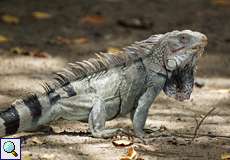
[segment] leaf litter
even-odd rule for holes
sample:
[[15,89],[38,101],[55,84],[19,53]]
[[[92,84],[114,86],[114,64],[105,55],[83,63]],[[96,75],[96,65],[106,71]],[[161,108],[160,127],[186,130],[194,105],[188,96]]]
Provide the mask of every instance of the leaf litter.
[[20,21],[20,19],[16,16],[11,15],[7,14],[3,15],[2,15],[1,19],[4,23],[11,24],[18,24]]
[[32,12],[32,16],[36,19],[38,20],[49,19],[53,16],[52,15],[46,12],[37,11],[33,11],[35,12]]
[[39,49],[30,49],[19,47],[14,47],[10,49],[10,53],[12,53],[18,55],[29,56],[39,58],[49,58],[50,56],[47,52],[38,50]]
[[0,35],[0,45],[1,43],[5,43],[9,42],[9,40],[6,36]]

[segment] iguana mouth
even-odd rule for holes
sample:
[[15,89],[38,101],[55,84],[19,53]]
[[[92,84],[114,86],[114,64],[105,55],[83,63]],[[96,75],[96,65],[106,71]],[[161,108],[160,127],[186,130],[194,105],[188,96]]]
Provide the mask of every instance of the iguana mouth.
[[191,50],[195,52],[196,52],[202,49],[203,48],[199,45],[197,45],[193,47],[192,48]]
[[200,40],[199,44],[195,45],[191,48],[191,51],[198,54],[198,55],[202,55],[204,51],[204,49],[207,45],[208,44],[208,40],[206,36],[204,35],[203,34],[201,41]]
[[197,55],[202,55],[204,51],[204,46],[200,45],[196,45],[189,50],[191,53],[199,54]]

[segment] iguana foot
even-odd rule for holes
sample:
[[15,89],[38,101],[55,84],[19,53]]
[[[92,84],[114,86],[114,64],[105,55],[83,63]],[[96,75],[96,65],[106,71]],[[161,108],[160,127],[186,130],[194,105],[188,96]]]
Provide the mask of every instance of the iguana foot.
[[100,138],[109,138],[122,134],[126,134],[127,136],[128,132],[125,130],[120,128],[112,128],[114,129],[109,129],[97,130],[93,130],[92,133],[93,137]]
[[124,134],[129,133],[123,129],[119,128],[115,128],[109,129],[105,128],[105,123],[108,116],[106,110],[105,106],[105,102],[102,99],[98,98],[99,99],[94,99],[93,104],[92,110],[91,110],[88,121],[89,123],[90,129],[92,133],[93,137],[102,138],[110,138],[115,136],[119,134]]

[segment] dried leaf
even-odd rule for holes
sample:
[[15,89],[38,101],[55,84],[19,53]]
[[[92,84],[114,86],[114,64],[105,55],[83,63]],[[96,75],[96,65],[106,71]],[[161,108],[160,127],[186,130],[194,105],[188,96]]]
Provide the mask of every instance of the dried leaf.
[[111,54],[116,53],[117,53],[121,51],[121,49],[113,47],[109,47],[108,49],[107,47],[107,52],[109,53],[113,53]]
[[0,43],[5,43],[9,41],[10,40],[6,37],[2,35],[0,35]]
[[33,137],[32,140],[35,144],[43,144],[43,142],[39,139],[37,137]]
[[129,147],[131,148],[128,148],[128,152],[127,155],[121,157],[120,160],[135,160],[137,157],[137,152],[135,151],[133,147]]
[[142,18],[130,18],[126,19],[121,19],[117,21],[118,24],[123,27],[127,28],[142,29],[144,30],[147,29],[151,28],[153,26],[152,22],[149,21]]
[[22,158],[24,159],[22,160],[32,160],[32,155],[29,151],[25,151],[23,154]]
[[221,160],[230,160],[230,153],[225,153],[221,155]]
[[39,58],[48,58],[49,56],[50,55],[46,52],[31,52],[31,56]]
[[75,43],[81,44],[84,44],[89,42],[88,38],[84,37],[80,37],[73,40]]
[[86,23],[95,25],[99,25],[104,23],[105,19],[103,16],[97,15],[87,15],[89,16],[82,17],[81,20],[82,23]]
[[121,147],[129,146],[133,144],[134,143],[129,140],[114,140],[113,142],[112,140],[113,145]]
[[48,58],[49,56],[49,54],[48,53],[43,51],[39,51],[36,49],[27,49],[19,47],[13,47],[15,48],[11,48],[10,51],[11,53],[19,55],[30,56],[40,58]]
[[10,49],[10,52],[14,54],[21,55],[29,55],[30,53],[26,50],[24,48],[18,47],[14,47]]
[[61,44],[68,45],[72,43],[72,40],[68,38],[60,36],[57,36],[55,40],[56,45],[57,44]]
[[36,19],[47,19],[51,18],[51,15],[50,14],[45,12],[36,11],[32,13],[32,16]]
[[84,37],[74,38],[69,38],[61,36],[58,36],[53,40],[50,42],[55,44],[62,45],[68,45],[76,43],[79,44],[84,44],[89,42],[88,38]]
[[8,24],[18,24],[19,22],[19,18],[15,16],[11,15],[6,15],[8,14],[4,15],[1,17],[2,21]]
[[45,142],[42,142],[39,138],[35,137],[32,138],[27,140],[27,144],[31,145],[38,144],[40,145],[44,143]]
[[230,6],[230,1],[228,0],[214,0],[211,2],[215,5],[224,6]]

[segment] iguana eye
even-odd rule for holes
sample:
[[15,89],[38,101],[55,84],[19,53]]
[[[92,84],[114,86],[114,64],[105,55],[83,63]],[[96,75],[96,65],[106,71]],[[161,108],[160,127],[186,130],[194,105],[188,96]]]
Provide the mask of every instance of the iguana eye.
[[187,39],[185,35],[181,35],[183,36],[180,36],[180,42],[185,43],[187,42]]

